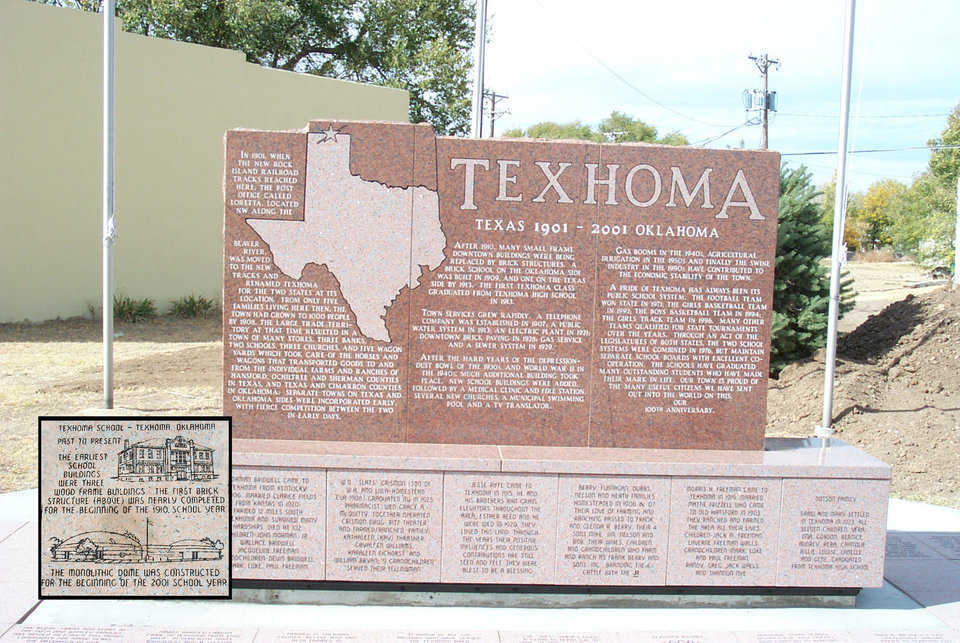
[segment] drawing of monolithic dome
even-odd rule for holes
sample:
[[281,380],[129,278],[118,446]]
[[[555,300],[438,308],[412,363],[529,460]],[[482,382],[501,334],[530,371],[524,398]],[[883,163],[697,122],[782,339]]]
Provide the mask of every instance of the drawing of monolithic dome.
[[74,535],[62,541],[54,538],[50,550],[54,560],[89,562],[139,562],[143,560],[143,547],[139,540],[131,534],[105,531],[91,531]]
[[53,559],[61,561],[114,563],[168,562],[209,560],[222,560],[223,543],[219,540],[215,541],[209,538],[180,540],[168,545],[164,544],[150,544],[145,547],[134,534],[103,531],[92,531],[78,534],[61,541],[54,537],[50,550]]

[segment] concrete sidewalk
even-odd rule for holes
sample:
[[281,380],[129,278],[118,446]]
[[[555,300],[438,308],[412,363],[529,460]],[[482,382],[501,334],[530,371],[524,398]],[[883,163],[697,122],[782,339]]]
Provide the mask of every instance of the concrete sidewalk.
[[960,510],[891,499],[884,587],[862,590],[853,608],[632,608],[537,609],[515,608],[269,605],[222,601],[123,601],[37,600],[37,498],[35,490],[0,495],[0,632],[4,641],[147,641],[399,641],[535,641],[541,643],[587,641],[798,641],[826,643],[833,641],[915,642],[960,641]]

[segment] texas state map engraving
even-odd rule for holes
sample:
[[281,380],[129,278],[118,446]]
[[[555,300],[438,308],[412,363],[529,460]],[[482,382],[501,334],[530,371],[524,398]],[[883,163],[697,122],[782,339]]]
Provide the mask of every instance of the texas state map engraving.
[[383,316],[403,287],[415,288],[420,284],[421,265],[435,270],[443,260],[446,241],[440,222],[437,192],[423,187],[389,187],[377,182],[365,180],[350,173],[351,135],[338,133],[331,125],[329,130],[307,136],[305,213],[303,221],[252,219],[245,220],[269,246],[275,265],[288,277],[300,279],[307,264],[325,265],[338,281],[341,293],[355,316],[360,331],[365,337],[384,342],[392,341]]

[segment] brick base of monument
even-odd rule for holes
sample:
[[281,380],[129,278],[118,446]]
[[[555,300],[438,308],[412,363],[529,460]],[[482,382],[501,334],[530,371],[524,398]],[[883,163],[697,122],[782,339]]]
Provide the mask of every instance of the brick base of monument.
[[254,581],[394,583],[628,587],[843,588],[879,587],[882,581],[890,466],[839,440],[768,439],[764,452],[714,451],[235,440],[233,459],[233,576],[237,587],[257,585]]

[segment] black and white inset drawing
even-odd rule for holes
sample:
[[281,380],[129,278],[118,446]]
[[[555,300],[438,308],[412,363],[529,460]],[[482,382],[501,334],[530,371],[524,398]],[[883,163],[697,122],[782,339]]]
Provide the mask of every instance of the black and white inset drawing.
[[220,598],[231,598],[231,446],[229,417],[184,416],[45,416],[39,418],[39,469],[38,508],[40,523],[37,538],[39,599],[70,598]]

